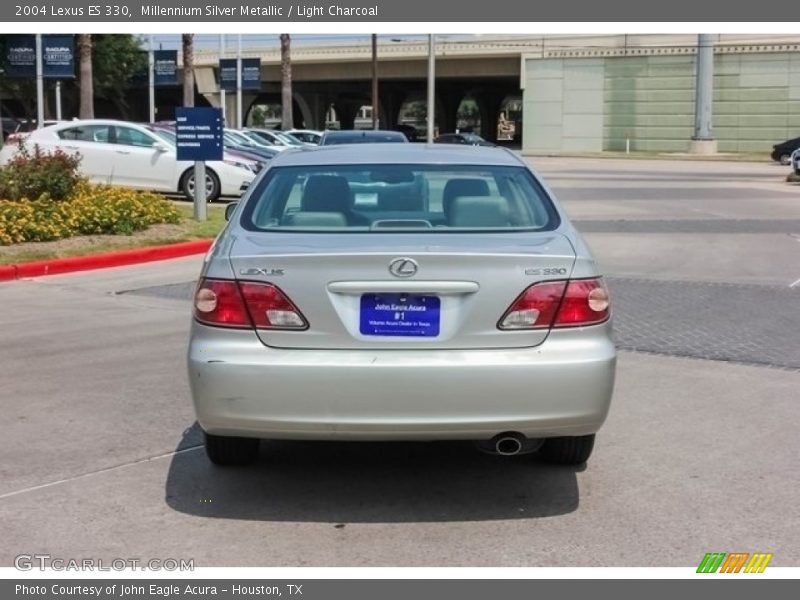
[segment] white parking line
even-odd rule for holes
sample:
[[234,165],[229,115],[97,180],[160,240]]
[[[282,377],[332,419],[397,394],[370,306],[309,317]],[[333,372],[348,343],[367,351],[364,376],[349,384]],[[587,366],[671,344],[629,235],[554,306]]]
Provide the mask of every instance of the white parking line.
[[54,481],[30,487],[0,495],[0,500],[25,493],[42,489],[92,476],[144,463],[163,458],[175,456],[184,453],[196,450],[203,447],[203,444],[180,450],[145,458],[130,462],[85,473],[72,477]]
[[795,280],[793,283],[788,286],[791,288],[793,288],[799,284],[800,284],[800,279]]

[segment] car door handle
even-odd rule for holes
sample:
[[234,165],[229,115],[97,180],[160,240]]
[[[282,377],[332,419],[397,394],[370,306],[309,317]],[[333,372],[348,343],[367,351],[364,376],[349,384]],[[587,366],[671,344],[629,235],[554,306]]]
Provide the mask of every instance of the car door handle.
[[78,148],[77,146],[67,145],[63,147],[70,150],[78,150]]
[[130,154],[130,151],[126,150],[116,150],[116,153],[126,155]]

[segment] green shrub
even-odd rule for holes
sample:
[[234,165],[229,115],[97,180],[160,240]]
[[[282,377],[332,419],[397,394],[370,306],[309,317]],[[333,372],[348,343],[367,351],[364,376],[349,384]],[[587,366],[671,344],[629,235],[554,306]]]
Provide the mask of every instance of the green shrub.
[[43,196],[36,200],[10,201],[0,199],[0,246],[29,241],[48,241],[76,235],[103,234],[129,235],[156,223],[177,223],[181,220],[179,211],[171,202],[156,194],[103,185],[92,185],[81,181],[76,187],[73,197],[59,202]]
[[25,200],[37,200],[44,197],[57,201],[65,200],[71,196],[82,179],[78,171],[80,160],[79,155],[70,155],[58,149],[52,152],[45,152],[36,144],[32,151],[22,141],[17,152],[6,165],[0,168],[0,198],[16,201]]

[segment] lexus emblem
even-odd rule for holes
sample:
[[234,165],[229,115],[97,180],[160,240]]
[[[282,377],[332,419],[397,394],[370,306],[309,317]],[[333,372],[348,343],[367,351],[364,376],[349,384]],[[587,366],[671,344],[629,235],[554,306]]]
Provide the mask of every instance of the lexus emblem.
[[410,277],[416,274],[418,269],[418,265],[416,261],[410,258],[404,257],[400,257],[391,261],[389,265],[389,272],[396,277],[405,278]]

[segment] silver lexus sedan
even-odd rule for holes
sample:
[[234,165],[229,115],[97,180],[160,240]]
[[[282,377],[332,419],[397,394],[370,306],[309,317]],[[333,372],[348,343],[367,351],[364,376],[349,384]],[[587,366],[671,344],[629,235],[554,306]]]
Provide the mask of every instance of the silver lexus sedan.
[[274,158],[232,212],[227,226],[208,253],[194,297],[188,371],[198,422],[204,431],[208,458],[220,465],[244,464],[257,458],[260,439],[323,440],[471,440],[487,451],[505,455],[532,452],[554,463],[581,464],[590,457],[596,433],[606,418],[613,390],[616,356],[611,337],[609,296],[589,250],[540,179],[521,159],[506,149],[412,144],[363,144],[289,150]]

